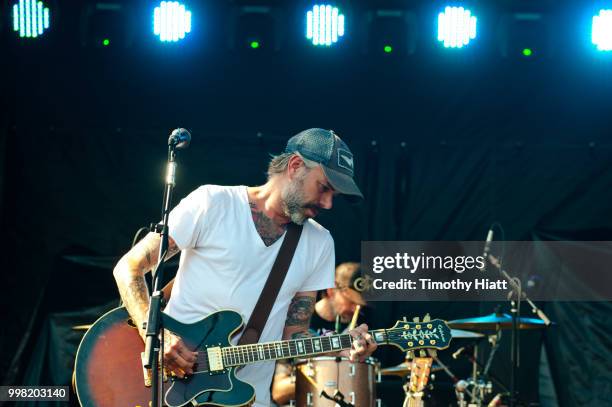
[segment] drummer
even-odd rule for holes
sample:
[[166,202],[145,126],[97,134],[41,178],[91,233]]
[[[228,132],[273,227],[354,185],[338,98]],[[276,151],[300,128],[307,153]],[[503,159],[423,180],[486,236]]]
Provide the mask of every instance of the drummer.
[[[346,262],[337,266],[335,273],[335,288],[330,288],[320,293],[322,297],[315,305],[315,309],[310,322],[310,330],[314,337],[336,333],[340,333],[347,328],[355,315],[355,323],[359,307],[367,304],[360,293],[354,289],[356,280],[361,276],[360,264],[355,262]],[[272,398],[277,405],[284,405],[295,398],[295,383],[291,363],[287,361],[279,361],[277,363],[271,390]]]

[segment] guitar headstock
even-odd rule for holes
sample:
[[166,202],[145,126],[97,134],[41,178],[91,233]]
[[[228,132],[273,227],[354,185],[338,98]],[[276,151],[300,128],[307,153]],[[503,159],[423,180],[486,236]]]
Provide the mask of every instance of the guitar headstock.
[[435,349],[444,349],[448,347],[452,338],[450,329],[445,321],[438,319],[421,322],[409,322],[405,320],[398,320],[392,328],[386,330],[388,343],[396,346],[404,352],[409,350],[430,348]]

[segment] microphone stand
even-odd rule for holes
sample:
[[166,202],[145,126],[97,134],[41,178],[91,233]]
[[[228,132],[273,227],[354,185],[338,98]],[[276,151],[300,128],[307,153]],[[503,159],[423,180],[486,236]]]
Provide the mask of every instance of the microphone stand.
[[183,129],[175,129],[168,140],[168,160],[162,208],[162,221],[158,224],[152,224],[150,228],[152,232],[160,234],[161,238],[157,265],[153,273],[153,288],[149,306],[148,319],[146,325],[145,351],[143,357],[143,367],[151,370],[151,407],[162,407],[163,378],[162,376],[163,362],[160,357],[163,353],[163,341],[160,345],[160,334],[163,330],[161,312],[163,301],[163,294],[162,287],[165,258],[167,254],[168,244],[168,221],[175,183],[176,163],[176,150],[187,147],[191,138],[190,133]]
[[521,299],[525,299],[532,308],[532,312],[542,319],[547,327],[552,323],[544,312],[535,305],[522,289],[520,279],[511,277],[502,267],[500,260],[493,255],[489,254],[487,259],[500,273],[509,283],[512,288],[509,297],[511,304],[512,330],[511,331],[511,364],[510,401],[510,407],[514,407],[517,403],[518,399],[516,390],[517,376],[519,365],[519,348],[518,321],[520,310]]

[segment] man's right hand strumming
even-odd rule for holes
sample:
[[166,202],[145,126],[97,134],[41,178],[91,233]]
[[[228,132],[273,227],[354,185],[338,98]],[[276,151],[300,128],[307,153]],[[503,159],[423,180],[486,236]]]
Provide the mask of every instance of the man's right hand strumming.
[[167,330],[164,331],[164,364],[166,369],[170,371],[175,375],[181,378],[193,374],[193,367],[196,362],[198,353],[190,350],[180,338]]

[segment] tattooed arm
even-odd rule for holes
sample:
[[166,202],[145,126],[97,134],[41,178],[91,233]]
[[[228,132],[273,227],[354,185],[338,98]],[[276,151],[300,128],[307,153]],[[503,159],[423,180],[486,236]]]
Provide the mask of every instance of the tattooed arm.
[[307,292],[300,292],[296,293],[290,304],[288,311],[283,334],[283,339],[293,339],[306,336],[312,336],[308,331],[311,317],[313,313],[316,299],[316,291],[309,291]]
[[[122,257],[114,269],[113,273],[117,283],[122,300],[136,326],[140,335],[144,341],[146,332],[143,325],[147,318],[149,302],[149,295],[144,275],[152,269],[157,264],[161,239],[157,233],[150,233]],[[188,349],[181,339],[170,332],[166,332],[164,336],[165,341],[164,352],[164,358],[165,366],[180,378],[193,372],[192,368],[198,354]],[[179,252],[178,246],[170,236],[166,260]]]
[[[309,291],[296,293],[290,304],[284,329],[283,335],[283,339],[293,339],[301,337],[313,336],[308,330],[316,299],[316,291]],[[273,401],[279,405],[288,403],[290,400],[295,398],[295,383],[291,375],[291,366],[285,361],[278,361],[276,367],[273,382],[271,388],[271,394]]]
[[[311,338],[312,334],[308,330],[315,303],[316,296],[316,292],[300,292],[295,295],[290,305],[285,325],[283,339],[294,339],[307,336]],[[370,333],[366,324],[362,324],[348,332],[354,339],[352,343],[352,348],[337,352],[328,353],[327,355],[346,356],[352,361],[362,361],[376,350],[377,346]]]
[[[138,329],[140,335],[144,340],[145,332],[142,328],[143,324],[146,320],[149,303],[149,295],[144,275],[151,270],[157,264],[159,251],[159,247],[161,239],[159,235],[155,233],[149,233],[126,254],[123,256],[115,267],[113,273],[123,302]],[[169,238],[169,245],[167,259],[179,252],[177,245],[172,238]]]

